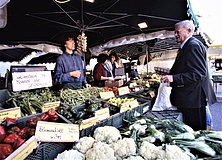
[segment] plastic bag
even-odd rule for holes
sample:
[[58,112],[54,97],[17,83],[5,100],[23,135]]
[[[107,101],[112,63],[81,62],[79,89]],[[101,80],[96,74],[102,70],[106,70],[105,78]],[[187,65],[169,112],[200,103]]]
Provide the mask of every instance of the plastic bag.
[[159,88],[158,87],[158,92],[157,97],[154,104],[152,108],[152,111],[156,111],[171,110],[177,110],[177,108],[171,104],[170,99],[170,95],[172,87],[169,86],[168,83],[165,83],[161,82]]

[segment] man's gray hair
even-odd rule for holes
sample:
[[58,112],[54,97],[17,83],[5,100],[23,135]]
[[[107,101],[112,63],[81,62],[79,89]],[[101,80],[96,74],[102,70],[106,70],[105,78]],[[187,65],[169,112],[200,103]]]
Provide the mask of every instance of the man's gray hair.
[[184,27],[188,29],[191,29],[192,35],[194,33],[195,27],[195,26],[192,20],[184,20],[182,21],[181,21],[175,24],[175,27],[179,26],[177,25],[182,25]]

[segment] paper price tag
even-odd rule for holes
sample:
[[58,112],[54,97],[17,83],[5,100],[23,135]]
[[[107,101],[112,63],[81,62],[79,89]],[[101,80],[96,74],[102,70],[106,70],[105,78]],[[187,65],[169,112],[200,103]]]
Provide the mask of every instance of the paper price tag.
[[16,107],[14,108],[7,109],[1,110],[0,111],[0,121],[3,121],[6,117],[15,118],[21,117],[21,112],[20,107]]
[[50,109],[53,108],[54,109],[58,109],[56,108],[60,106],[60,101],[58,101],[56,102],[47,103],[43,104],[42,111],[42,112],[46,112]]
[[89,118],[85,120],[84,119],[80,125],[80,130],[90,127],[97,123],[99,121],[99,117],[93,117]]
[[136,85],[137,87],[137,83],[135,81],[134,83],[130,83],[129,86],[131,88],[135,87]]
[[107,92],[100,92],[100,97],[103,99],[108,99],[116,96],[114,95],[113,91],[109,91]]
[[73,124],[58,123],[50,122],[38,121],[36,128],[36,130],[35,135],[38,140],[44,142],[73,142],[79,140],[79,125]]
[[130,93],[129,88],[128,86],[124,86],[126,87],[122,87],[118,88],[119,95],[122,95]]
[[138,105],[139,107],[139,104],[136,98],[135,100],[134,100],[130,102],[129,103],[131,109],[136,108]]
[[130,109],[130,106],[128,101],[127,103],[125,103],[121,104],[120,109],[120,113],[124,112]]
[[110,115],[109,108],[105,108],[95,111],[95,117],[98,117],[100,121],[101,120],[108,118]]

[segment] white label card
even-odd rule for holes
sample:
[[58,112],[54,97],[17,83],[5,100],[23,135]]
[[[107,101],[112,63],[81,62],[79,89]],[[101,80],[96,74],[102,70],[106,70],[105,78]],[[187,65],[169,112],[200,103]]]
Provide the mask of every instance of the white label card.
[[52,86],[52,82],[51,71],[38,71],[34,72],[16,72],[12,73],[12,79],[13,77],[12,83],[13,91],[17,91],[28,90],[32,89],[48,87]]
[[45,142],[71,142],[78,141],[79,139],[79,125],[73,124],[58,123],[52,122],[38,121],[35,134],[36,138],[40,141]]

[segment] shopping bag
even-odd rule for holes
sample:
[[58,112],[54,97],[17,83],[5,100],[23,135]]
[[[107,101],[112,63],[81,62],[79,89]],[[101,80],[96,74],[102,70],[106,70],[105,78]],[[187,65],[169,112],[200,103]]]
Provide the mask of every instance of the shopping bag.
[[168,83],[161,82],[159,87],[158,89],[158,93],[154,104],[152,108],[152,111],[156,111],[171,110],[177,110],[177,108],[171,104],[170,99],[170,95],[172,87],[170,87]]

